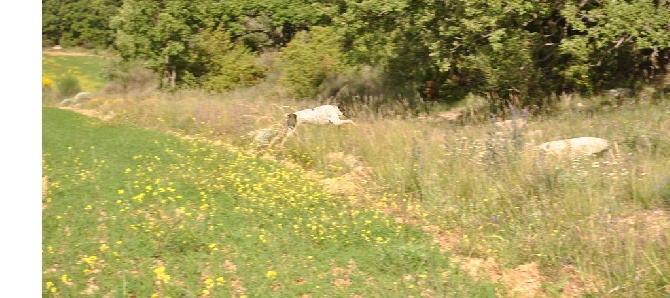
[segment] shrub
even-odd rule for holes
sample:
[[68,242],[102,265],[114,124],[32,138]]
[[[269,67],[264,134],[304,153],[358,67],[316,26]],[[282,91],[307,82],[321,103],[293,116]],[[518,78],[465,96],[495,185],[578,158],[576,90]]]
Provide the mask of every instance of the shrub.
[[299,32],[295,37],[280,53],[279,66],[283,72],[279,82],[290,89],[295,96],[300,98],[313,97],[323,88],[323,84],[328,78],[332,78],[345,71],[347,67],[341,47],[342,43],[342,37],[330,29],[323,27],[312,27],[310,32]]
[[61,79],[57,81],[57,88],[60,96],[64,97],[68,97],[73,96],[81,91],[81,87],[79,79],[73,74],[68,71]]
[[157,89],[159,80],[158,74],[136,62],[113,61],[105,67],[102,72],[109,82],[102,90],[103,93],[118,95],[138,97],[146,97],[147,94],[151,93]]
[[[203,72],[200,76],[201,85],[207,90],[216,92],[224,90],[230,90],[236,87],[246,87],[258,84],[265,75],[265,69],[255,64],[255,56],[245,46],[231,42],[228,32],[216,29],[209,29],[204,31],[197,36],[197,53],[196,64],[200,64]],[[196,72],[193,77],[199,77]]]

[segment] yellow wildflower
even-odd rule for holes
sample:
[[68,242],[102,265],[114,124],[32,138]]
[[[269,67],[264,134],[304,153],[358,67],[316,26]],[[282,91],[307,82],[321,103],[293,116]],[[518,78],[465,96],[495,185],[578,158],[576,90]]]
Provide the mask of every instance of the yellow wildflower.
[[219,277],[217,278],[216,279],[218,285],[219,285],[225,282],[225,279],[223,277]]
[[169,282],[170,278],[171,278],[170,275],[165,273],[165,267],[159,267],[155,269],[152,271],[156,274],[156,278],[161,281],[165,283]]
[[268,278],[275,279],[277,276],[277,272],[275,271],[269,270],[271,271],[268,271],[266,275]]
[[103,243],[104,244],[101,244],[99,249],[100,249],[101,252],[103,252],[109,249],[110,248],[107,244]]

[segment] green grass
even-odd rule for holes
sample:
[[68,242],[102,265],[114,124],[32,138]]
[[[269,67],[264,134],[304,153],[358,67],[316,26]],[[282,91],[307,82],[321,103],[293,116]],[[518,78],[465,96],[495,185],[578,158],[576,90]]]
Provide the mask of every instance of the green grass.
[[66,56],[42,55],[42,75],[43,79],[47,78],[53,81],[55,85],[66,76],[67,73],[70,73],[78,79],[83,91],[95,92],[99,90],[106,82],[105,78],[100,74],[103,68],[107,63],[107,59],[97,56]]
[[43,174],[49,178],[42,212],[43,292],[45,296],[73,297],[88,293],[96,296],[177,297],[245,295],[249,297],[295,297],[306,294],[316,297],[348,297],[355,294],[370,297],[419,297],[423,292],[439,297],[493,297],[500,288],[490,282],[473,280],[450,263],[448,254],[441,253],[430,236],[415,227],[399,223],[379,210],[349,204],[360,198],[335,196],[325,193],[316,181],[306,178],[300,170],[287,169],[247,154],[230,152],[201,141],[180,139],[128,125],[104,123],[72,112],[44,107],[43,112]]
[[[369,168],[369,177],[357,177],[363,189],[351,192],[365,198],[356,204],[382,208],[400,217],[411,219],[412,226],[433,229],[448,235],[450,252],[456,255],[481,259],[494,259],[503,271],[534,263],[539,265],[540,273],[548,278],[542,290],[546,293],[562,292],[576,285],[582,295],[601,295],[608,292],[611,297],[658,297],[670,291],[670,244],[670,212],[666,212],[670,202],[670,116],[667,97],[614,108],[604,108],[592,115],[579,111],[578,100],[564,103],[551,113],[530,117],[528,126],[515,132],[501,131],[489,123],[472,123],[468,126],[424,122],[412,116],[393,113],[389,110],[371,112],[361,105],[355,119],[357,126],[305,126],[280,149],[272,153],[275,158],[289,160],[305,169],[332,179],[345,179],[354,167],[328,157],[333,153],[348,155],[359,161],[358,165]],[[237,93],[219,95],[175,94],[143,101],[127,101],[109,104],[106,108],[119,113],[116,121],[132,123],[155,130],[168,131],[243,146],[250,141],[243,136],[252,130],[280,123],[284,105],[305,107],[319,103],[297,103],[268,96],[241,96]],[[601,137],[611,141],[611,150],[600,156],[591,156],[554,162],[528,153],[532,145],[548,141],[581,136]],[[598,102],[599,98],[586,98],[585,102]],[[564,289],[566,279],[572,283]]]

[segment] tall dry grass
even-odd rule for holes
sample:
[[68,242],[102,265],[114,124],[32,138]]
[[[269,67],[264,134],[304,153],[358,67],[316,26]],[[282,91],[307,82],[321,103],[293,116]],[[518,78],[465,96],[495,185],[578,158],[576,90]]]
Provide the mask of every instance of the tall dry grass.
[[[332,154],[352,155],[368,173],[364,179],[366,204],[374,204],[405,219],[455,235],[448,245],[453,252],[471,257],[493,258],[506,268],[537,261],[544,273],[555,281],[565,277],[560,269],[571,265],[590,277],[590,282],[598,292],[618,296],[667,294],[670,276],[670,212],[666,211],[670,203],[670,117],[668,97],[616,107],[599,108],[603,98],[581,98],[564,96],[548,112],[530,115],[519,108],[506,110],[501,116],[526,119],[529,125],[505,130],[495,126],[486,111],[486,100],[472,95],[461,107],[469,121],[425,121],[428,117],[447,109],[438,105],[411,105],[406,101],[394,101],[371,97],[361,98],[346,111],[357,125],[299,127],[297,135],[286,142],[284,147],[271,152],[276,158],[290,160],[328,179],[340,179],[353,169],[342,162],[333,161]],[[117,113],[117,121],[126,121],[159,130],[217,140],[243,147],[251,146],[248,134],[252,131],[277,125],[287,112],[330,102],[311,102],[288,99],[282,90],[274,85],[262,85],[257,87],[220,94],[209,94],[199,91],[182,91],[150,98],[120,101],[97,106]],[[601,156],[554,160],[536,153],[532,148],[541,142],[583,136],[601,137],[611,141],[611,149]]]

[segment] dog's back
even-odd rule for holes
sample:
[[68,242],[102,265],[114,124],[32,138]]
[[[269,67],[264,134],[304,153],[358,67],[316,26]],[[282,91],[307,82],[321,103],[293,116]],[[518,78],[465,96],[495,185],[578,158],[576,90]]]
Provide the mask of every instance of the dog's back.
[[297,111],[292,114],[296,114],[296,121],[298,125],[302,123],[317,124],[323,125],[332,123],[336,124],[337,120],[340,120],[343,115],[337,106],[331,105],[324,105],[313,108]]

